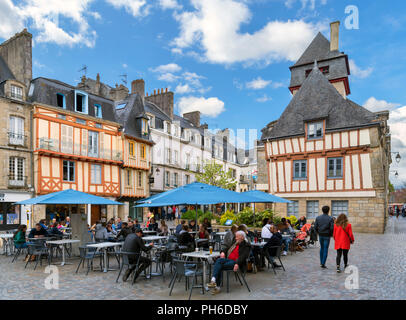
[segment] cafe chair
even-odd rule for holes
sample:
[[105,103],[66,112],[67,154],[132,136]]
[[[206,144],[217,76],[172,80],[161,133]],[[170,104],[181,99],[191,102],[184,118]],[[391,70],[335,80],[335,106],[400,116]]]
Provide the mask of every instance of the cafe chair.
[[[203,273],[201,268],[202,266],[202,262],[186,262],[183,260],[177,260],[179,259],[173,261],[174,269],[174,274],[169,284],[170,289],[169,296],[171,296],[173,289],[175,283],[177,279],[181,280],[182,277],[185,277],[185,290],[187,291],[190,286],[189,300],[191,299],[193,288],[201,288],[204,295],[204,290]],[[196,286],[196,281],[197,277],[201,277],[202,282],[202,286]],[[189,285],[189,279],[192,278],[192,286]]]

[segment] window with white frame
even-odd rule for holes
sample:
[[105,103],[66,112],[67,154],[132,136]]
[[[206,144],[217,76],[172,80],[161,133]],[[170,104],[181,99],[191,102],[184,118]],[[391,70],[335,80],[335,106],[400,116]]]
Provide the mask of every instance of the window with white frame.
[[343,165],[343,158],[328,158],[328,178],[342,178],[343,176],[342,163]]
[[98,149],[98,132],[90,131],[88,133],[89,140],[88,149],[88,156],[91,157],[95,157],[97,158],[99,154]]
[[306,179],[307,177],[307,161],[305,160],[297,160],[299,161],[294,161],[293,166],[293,170],[294,170],[293,174],[293,178],[296,179]]
[[178,186],[178,173],[174,172],[172,178],[173,178],[172,183],[173,186],[176,187]]
[[22,100],[23,98],[23,91],[22,87],[17,86],[13,85],[11,85],[11,98],[18,99],[18,100]]
[[174,150],[174,164],[178,164],[179,159],[179,155],[178,150]]
[[10,130],[9,131],[9,143],[15,145],[23,145],[24,143],[24,119],[20,117],[14,116],[10,116],[9,123]]
[[312,219],[316,218],[318,216],[319,212],[319,201],[307,201],[307,218]]
[[63,163],[63,181],[71,182],[75,182],[75,162],[66,160],[64,160]]
[[323,122],[316,122],[312,123],[308,123],[307,126],[307,135],[308,139],[317,139],[323,137]]
[[188,170],[190,169],[190,165],[191,157],[189,153],[187,153],[186,156],[186,160],[185,169]]
[[102,183],[101,179],[102,171],[102,167],[103,166],[99,165],[92,164],[91,167],[91,184],[100,184]]
[[20,157],[10,157],[9,162],[9,180],[12,181],[24,181],[24,173],[25,169],[24,167],[25,159]]
[[288,216],[290,216],[292,215],[298,218],[299,216],[299,201],[291,201],[291,202],[287,204],[287,212]]
[[94,111],[95,117],[102,118],[102,109],[101,105],[97,104],[95,104],[94,107]]
[[190,184],[190,175],[185,175],[185,184]]
[[88,96],[86,93],[78,91],[75,91],[75,111],[83,113],[88,113]]
[[166,161],[169,165],[171,162],[171,150],[170,148],[166,148]]
[[170,172],[166,171],[165,174],[165,185],[168,186],[170,185]]
[[337,217],[341,214],[344,214],[348,216],[348,201],[346,200],[342,201],[332,201],[332,215],[333,217]]

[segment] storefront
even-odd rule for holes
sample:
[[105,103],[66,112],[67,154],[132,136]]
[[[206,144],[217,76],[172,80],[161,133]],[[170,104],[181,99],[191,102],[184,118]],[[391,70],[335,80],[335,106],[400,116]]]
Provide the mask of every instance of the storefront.
[[136,201],[129,201],[129,216],[133,219],[137,219],[139,223],[143,222],[143,213],[144,209],[142,208],[137,208],[135,207],[136,203]]
[[28,219],[30,211],[30,206],[24,206],[14,205],[15,202],[32,198],[31,197],[31,194],[26,193],[8,192],[4,192],[0,191],[0,231],[16,229],[20,224],[27,224]]

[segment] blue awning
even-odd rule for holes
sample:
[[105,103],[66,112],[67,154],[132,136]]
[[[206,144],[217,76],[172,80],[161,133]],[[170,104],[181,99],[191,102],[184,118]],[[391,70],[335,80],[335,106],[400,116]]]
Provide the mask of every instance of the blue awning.
[[157,207],[177,205],[206,205],[222,203],[250,203],[259,200],[257,198],[247,194],[235,192],[218,187],[205,184],[203,183],[196,182],[152,196],[151,198],[140,200],[135,207]]
[[14,204],[21,205],[44,204],[56,204],[77,205],[81,204],[104,205],[122,205],[122,203],[107,199],[101,197],[78,191],[71,189],[66,190],[53,193],[22,201],[16,203]]
[[244,194],[249,195],[253,197],[257,198],[257,201],[251,201],[254,203],[291,203],[291,201],[285,199],[274,195],[257,190],[250,190],[252,191],[247,191],[242,194]]

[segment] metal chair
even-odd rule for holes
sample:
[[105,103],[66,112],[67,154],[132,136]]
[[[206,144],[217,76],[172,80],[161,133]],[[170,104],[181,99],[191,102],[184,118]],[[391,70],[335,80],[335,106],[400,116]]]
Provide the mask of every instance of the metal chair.
[[[247,288],[250,293],[251,291],[246,281],[244,272],[243,272],[240,270],[235,271],[231,269],[232,270],[224,270],[222,271],[223,273],[226,272],[226,283],[227,293],[229,293],[229,276],[231,272],[233,272],[235,276],[236,280],[238,280],[242,287],[244,284]],[[222,282],[223,284],[224,275],[222,278]]]
[[93,271],[93,262],[94,258],[99,256],[100,258],[100,267],[102,271],[102,255],[93,248],[90,248],[86,246],[80,246],[79,249],[80,255],[80,259],[76,272],[77,274],[81,264],[84,266],[84,262],[87,261],[87,270],[86,274],[87,276],[91,267]]
[[24,268],[26,268],[32,257],[36,257],[36,263],[34,269],[35,271],[38,264],[39,261],[41,266],[42,266],[42,256],[46,256],[48,260],[48,265],[50,265],[50,255],[49,248],[45,247],[45,243],[41,241],[37,241],[36,243],[31,243],[27,244],[28,254],[28,258]]
[[[121,264],[118,276],[117,277],[116,282],[118,282],[120,276],[123,270],[124,266],[127,266],[127,270],[135,266],[135,270],[133,272],[132,284],[136,283],[135,282],[135,274],[139,268],[139,264],[141,253],[127,252],[120,251],[119,253]],[[134,263],[130,262],[130,257],[134,257],[134,258],[136,262]]]
[[179,277],[179,282],[183,276],[185,279],[185,286],[186,292],[189,288],[189,279],[192,278],[192,284],[190,287],[189,300],[191,299],[193,288],[197,288],[201,286],[195,286],[197,277],[201,277],[202,283],[201,287],[203,295],[204,293],[203,273],[200,267],[202,266],[202,262],[187,262],[183,260],[176,259],[173,262],[175,270],[174,274],[169,284],[170,289],[169,296],[171,296],[175,282]]
[[272,261],[270,254],[269,255],[269,249],[276,249],[276,252],[274,258],[277,258],[279,261],[282,267],[283,271],[286,271],[282,262],[281,259],[282,245],[280,246],[272,246],[267,248],[268,250],[264,250],[264,254],[266,258],[268,261],[268,267],[269,269],[269,264],[271,265],[275,274],[276,274],[276,269],[274,265],[274,263],[271,263]]

